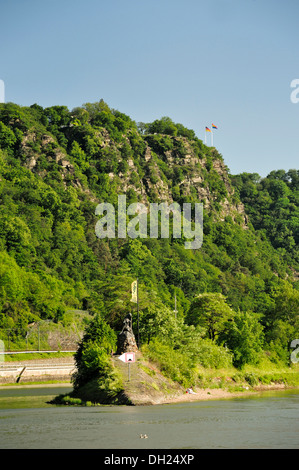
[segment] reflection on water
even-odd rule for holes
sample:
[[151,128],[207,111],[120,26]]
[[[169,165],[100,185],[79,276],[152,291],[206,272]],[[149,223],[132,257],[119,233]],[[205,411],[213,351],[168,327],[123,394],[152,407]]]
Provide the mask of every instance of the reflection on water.
[[[54,386],[40,387],[27,386],[23,387],[12,387],[14,388],[6,387],[0,388],[0,410],[6,408],[30,408],[53,407],[48,402],[56,396],[62,394],[69,393],[72,389],[72,387],[67,385],[60,386],[55,384]],[[0,416],[1,419],[1,413]]]
[[[226,400],[205,401],[193,403],[132,407],[121,406],[79,407],[52,406],[46,403],[52,396],[68,392],[71,388],[46,388],[35,389],[0,390],[0,415],[1,429],[0,448],[91,448],[114,449],[181,449],[224,448],[299,448],[298,430],[299,391],[294,391],[264,393],[259,396]],[[147,434],[148,439],[140,439],[140,434]]]

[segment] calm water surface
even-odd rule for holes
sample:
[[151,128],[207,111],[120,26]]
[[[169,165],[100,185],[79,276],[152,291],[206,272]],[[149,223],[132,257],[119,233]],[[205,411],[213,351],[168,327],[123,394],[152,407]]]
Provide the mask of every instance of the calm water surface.
[[[0,391],[0,449],[84,449],[88,448],[101,449],[176,449],[267,448],[276,449],[299,448],[299,391],[268,392],[254,397],[180,404],[133,407],[118,406],[84,407],[68,407],[48,405],[47,401],[58,394],[70,391],[70,387],[48,388],[7,389],[3,387]],[[147,434],[149,439],[140,439],[140,434]]]

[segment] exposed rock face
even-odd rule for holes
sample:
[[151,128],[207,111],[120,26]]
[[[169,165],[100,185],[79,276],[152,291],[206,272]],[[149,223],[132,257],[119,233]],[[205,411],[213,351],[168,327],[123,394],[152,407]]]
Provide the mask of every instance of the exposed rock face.
[[[136,194],[138,201],[148,207],[150,202],[166,202],[171,203],[179,200],[183,197],[192,198],[203,203],[204,208],[212,212],[216,221],[224,221],[228,215],[245,229],[248,229],[248,221],[243,204],[236,195],[228,174],[228,170],[216,149],[197,148],[192,140],[183,137],[164,135],[145,135],[141,137],[129,133],[126,142],[129,156],[123,157],[122,152],[122,144],[114,141],[106,129],[100,128],[94,137],[100,150],[105,149],[108,154],[115,155],[119,162],[127,163],[120,171],[108,171],[107,175],[110,181],[118,188],[119,194],[126,194],[130,191]],[[98,203],[97,199],[76,174],[73,160],[51,135],[30,131],[23,138],[21,146],[22,158],[26,161],[26,165],[31,171],[36,172],[43,178],[46,173],[46,169],[39,168],[38,161],[42,154],[50,162],[54,160],[58,165],[61,176],[66,187],[71,183],[76,188],[87,194],[91,201]],[[130,138],[134,138],[138,145],[143,146],[143,155],[136,154]]]
[[126,316],[123,323],[123,328],[121,332],[118,336],[117,353],[115,354],[120,355],[126,352],[137,352],[138,348],[136,342],[132,327],[132,317],[131,313],[130,313],[126,315]]

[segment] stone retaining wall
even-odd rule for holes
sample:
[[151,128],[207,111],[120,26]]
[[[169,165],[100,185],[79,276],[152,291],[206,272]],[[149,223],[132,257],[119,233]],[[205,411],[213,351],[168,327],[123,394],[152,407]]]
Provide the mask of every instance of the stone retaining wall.
[[75,370],[74,364],[71,365],[47,366],[40,367],[42,366],[15,366],[11,365],[0,368],[0,384],[11,383],[29,382],[40,381],[59,380],[63,380],[70,381],[71,377]]

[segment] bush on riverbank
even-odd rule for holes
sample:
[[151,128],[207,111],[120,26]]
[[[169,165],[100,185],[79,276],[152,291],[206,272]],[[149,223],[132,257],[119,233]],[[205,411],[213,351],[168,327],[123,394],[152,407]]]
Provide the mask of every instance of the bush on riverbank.
[[[227,348],[216,344],[212,340],[202,337],[199,329],[194,342],[194,336],[188,335],[177,336],[175,344],[167,337],[157,336],[141,348],[141,352],[144,358],[149,361],[166,377],[181,388],[192,386],[202,388],[222,388],[230,391],[245,390],[261,386],[277,384],[283,384],[287,386],[299,386],[298,371],[296,367],[287,367],[282,363],[273,364],[267,355],[260,355],[259,364],[246,364],[241,368],[237,368],[233,365],[232,354]],[[124,379],[117,362],[112,360],[111,351],[116,347],[116,334],[106,322],[97,314],[87,328],[75,356],[77,370],[73,377],[74,391],[66,396],[57,397],[52,403],[61,404],[76,405],[89,403],[100,404],[131,404],[132,397],[128,385],[124,386]],[[149,374],[151,388],[159,390],[153,373]],[[133,385],[141,396],[142,383],[140,377]],[[140,369],[144,370],[145,366],[140,363]],[[150,386],[146,381],[145,385]]]
[[100,404],[130,404],[130,401],[124,396],[122,380],[121,376],[117,369],[113,368],[111,374],[105,378],[93,379],[80,387],[67,394],[58,396],[51,402],[52,404],[67,405],[83,405],[88,406]]
[[[115,349],[116,343],[116,334],[104,320],[97,314],[89,324],[86,329],[77,351],[74,356],[76,364],[76,372],[72,375],[72,380],[74,388],[73,392],[66,397],[61,395],[52,402],[56,404],[79,404],[83,404],[88,402],[106,404],[104,403],[113,403],[118,404],[124,401],[122,393],[123,389],[122,378],[118,370],[113,366],[111,356],[111,350]],[[69,401],[68,397],[72,398]]]
[[175,349],[165,341],[160,339],[154,338],[149,344],[142,347],[142,352],[147,358],[155,363],[164,374],[172,380],[186,387],[191,384],[195,385],[198,379],[198,370],[199,366],[206,368],[213,368],[217,369],[231,366],[232,362],[231,354],[224,348],[215,344],[211,340],[205,339],[201,339],[196,343],[192,343],[182,344],[179,348]]
[[174,349],[166,341],[156,339],[151,341],[148,345],[142,347],[142,351],[145,357],[154,362],[162,373],[163,373],[172,380],[177,382],[185,387],[192,385],[201,388],[221,388],[236,391],[267,385],[283,384],[286,386],[295,387],[299,386],[299,368],[297,364],[287,367],[282,361],[275,364],[266,356],[262,356],[259,362],[255,365],[251,364],[247,364],[240,368],[236,368],[232,363],[232,358],[230,353],[227,349],[217,345],[211,341],[202,338],[196,345],[187,345],[183,348]]
[[114,373],[111,361],[111,351],[116,347],[116,334],[106,322],[97,314],[92,320],[86,329],[77,351],[74,356],[76,364],[76,371],[72,378],[75,391],[91,381],[101,379],[103,382],[108,379]]
[[239,391],[266,386],[284,385],[287,387],[299,387],[299,368],[297,364],[287,367],[283,365],[274,366],[269,360],[268,364],[265,360],[262,364],[255,366],[246,366],[241,370],[234,367],[218,369],[208,368],[201,367],[199,372],[197,385],[201,388],[220,388],[227,389],[230,391]]

